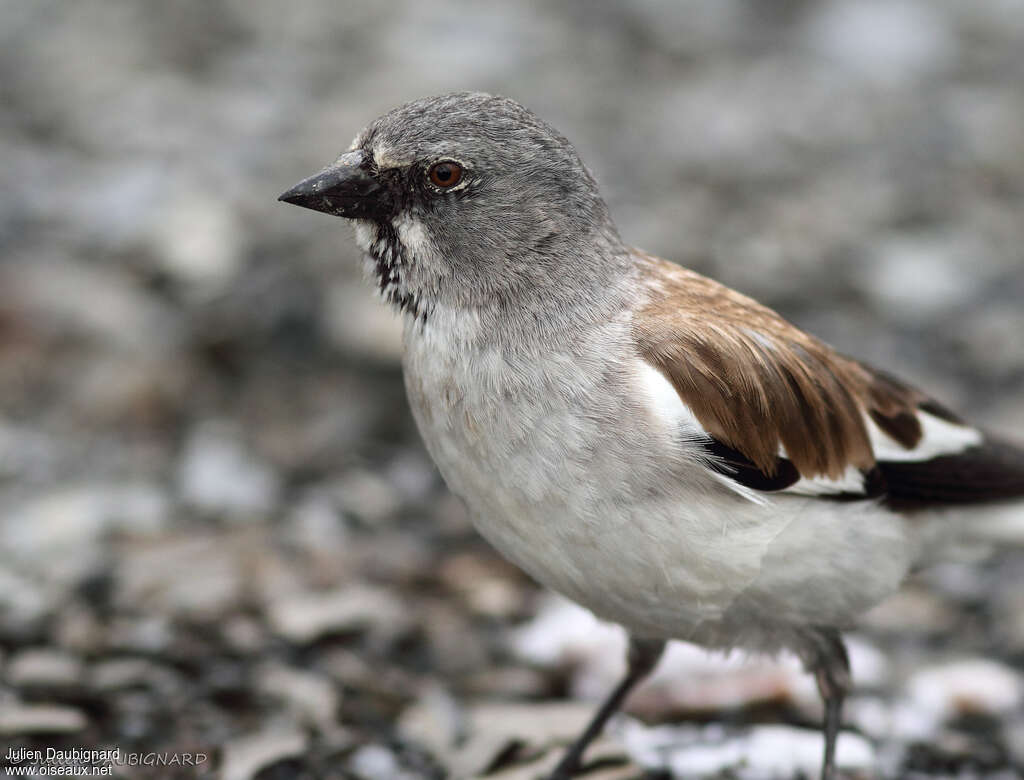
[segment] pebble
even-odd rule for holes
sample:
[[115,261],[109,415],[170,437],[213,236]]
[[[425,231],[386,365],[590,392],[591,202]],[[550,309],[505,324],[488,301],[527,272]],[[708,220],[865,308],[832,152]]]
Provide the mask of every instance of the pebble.
[[[56,563],[70,555],[75,559],[89,557],[90,548],[98,544],[107,533],[120,532],[141,535],[154,534],[165,528],[169,515],[169,503],[165,492],[155,485],[143,482],[99,482],[77,485],[66,485],[30,498],[0,521],[0,547],[20,556]],[[64,562],[70,572],[79,569],[72,562]]]
[[[588,769],[583,777],[587,780],[638,780],[643,770],[624,754],[622,746],[612,739],[605,737],[599,737],[587,747],[586,760],[588,767],[598,767]],[[488,780],[532,780],[549,777],[564,755],[565,747],[559,746],[542,752],[535,760],[517,761],[512,765],[487,774]]]
[[93,610],[81,602],[73,601],[65,605],[56,621],[54,636],[54,641],[61,648],[81,656],[95,656],[100,654],[107,644],[106,627],[101,624]]
[[448,557],[443,563],[438,574],[443,583],[454,591],[458,597],[464,600],[469,609],[477,614],[506,620],[523,609],[523,591],[514,574],[506,568],[504,562],[474,554],[459,554]]
[[320,490],[311,490],[302,495],[289,511],[286,518],[285,531],[289,542],[311,553],[322,551],[328,555],[336,556],[344,546],[348,538],[348,529],[328,491]]
[[333,485],[343,510],[362,521],[372,525],[377,525],[394,517],[401,507],[401,501],[391,483],[381,475],[362,469],[352,469],[343,474]]
[[0,417],[0,477],[9,479],[18,477],[29,483],[45,478],[52,473],[52,469],[57,459],[55,448],[56,442],[50,437],[26,425],[19,425]]
[[197,617],[222,615],[238,603],[246,583],[245,576],[253,569],[248,564],[259,557],[253,546],[259,544],[258,540],[227,533],[195,533],[180,537],[168,536],[132,547],[129,553],[120,558],[116,569],[117,597],[122,604],[148,605],[162,614],[187,614]]
[[987,658],[965,658],[926,666],[911,674],[905,685],[908,696],[921,710],[932,715],[938,720],[948,719],[959,715],[981,714],[994,715],[1013,711],[1024,703],[1024,676],[1013,668]]
[[[593,707],[590,703],[570,702],[496,702],[478,704],[466,709],[465,738],[441,754],[454,777],[472,776],[488,767],[500,753],[513,743],[523,743],[534,751],[540,750],[561,752],[584,728],[593,714]],[[620,746],[618,755],[623,755]]]
[[0,611],[4,616],[10,630],[17,631],[27,629],[40,621],[55,608],[55,595],[50,587],[40,581],[38,573],[32,577],[10,568],[0,559]]
[[895,313],[909,323],[931,322],[968,303],[977,292],[978,284],[995,269],[985,264],[986,249],[968,236],[947,235],[941,232],[929,232],[918,235],[901,234],[877,239],[866,257],[857,267],[860,283],[881,310]]
[[237,653],[244,655],[257,654],[267,644],[267,632],[265,626],[262,622],[248,616],[234,615],[227,619],[222,626],[222,633],[226,644]]
[[376,744],[367,744],[356,750],[348,761],[350,771],[360,780],[411,780],[412,775],[401,770],[398,760],[393,751],[382,745]]
[[10,291],[9,296],[36,326],[81,338],[88,337],[113,350],[145,354],[169,351],[181,335],[174,314],[127,275],[112,267],[95,263],[75,262],[69,259],[45,259],[37,258],[21,258],[16,275],[0,271],[0,284]]
[[156,614],[144,617],[122,616],[113,620],[109,626],[107,637],[107,645],[109,649],[150,654],[160,654],[167,650],[174,638],[174,629],[168,616]]
[[1012,719],[1007,723],[1004,729],[1005,733],[1005,742],[1008,747],[1012,760],[1019,765],[1024,765],[1024,715]]
[[276,507],[281,489],[278,475],[243,445],[241,434],[234,425],[218,422],[205,422],[193,430],[186,441],[179,466],[178,483],[182,500],[200,511],[236,519],[252,519],[262,517]]
[[436,756],[448,755],[465,731],[465,714],[464,710],[450,692],[436,684],[427,684],[423,689],[415,702],[402,712],[396,724],[399,732],[404,738],[427,748]]
[[241,269],[244,232],[231,203],[200,186],[182,188],[161,204],[158,217],[153,219],[147,237],[157,259],[159,267],[189,288],[191,293],[206,298],[220,291]]
[[268,618],[272,627],[279,635],[292,642],[304,644],[330,633],[369,630],[375,635],[384,638],[401,634],[412,623],[412,617],[405,605],[391,590],[360,584],[355,584],[327,592],[315,592],[290,594],[271,600],[267,606]]
[[266,695],[283,703],[290,709],[301,714],[311,725],[326,728],[334,724],[340,704],[339,690],[330,680],[318,674],[276,663],[268,663],[256,671],[256,687]]
[[43,647],[26,649],[16,652],[9,660],[6,674],[8,682],[14,686],[25,687],[58,688],[77,685],[81,681],[84,669],[82,661],[74,655],[57,649]]
[[25,735],[70,734],[84,730],[88,724],[87,716],[75,707],[51,704],[29,704],[0,698],[0,734],[9,736]]
[[957,55],[957,42],[949,29],[947,19],[935,11],[930,4],[909,0],[841,0],[820,4],[805,27],[805,38],[813,48],[849,72],[891,87],[911,84],[922,74],[947,67]]
[[134,688],[149,688],[163,696],[170,696],[182,690],[182,682],[179,675],[169,667],[157,664],[146,659],[136,658],[116,658],[108,660],[100,661],[92,666],[89,677],[92,689],[102,692],[119,691]]
[[[815,777],[820,773],[823,750],[823,736],[820,731],[779,725],[764,725],[738,731],[725,728],[719,725],[701,726],[663,726],[647,727],[631,719],[623,721],[621,737],[634,761],[647,769],[667,771],[674,777],[716,777],[722,774],[750,780],[763,780],[768,778]],[[867,740],[851,732],[841,732],[837,742],[836,757],[837,766],[842,770],[864,772],[874,769],[876,765],[875,751]]]
[[[635,689],[628,702],[629,710],[649,716],[682,710],[694,712],[714,712],[762,701],[787,698],[816,702],[814,684],[793,656],[781,656],[779,661],[736,653],[728,655],[712,653],[693,645],[673,641],[652,674]],[[593,701],[602,699],[625,674],[626,634],[620,627],[600,621],[589,611],[557,595],[544,598],[534,618],[509,635],[510,649],[519,657],[532,663],[554,668],[570,665],[573,669],[570,687],[573,696]],[[865,661],[868,666],[878,660],[873,656]]]
[[251,780],[262,769],[284,759],[302,756],[308,747],[308,738],[302,732],[290,730],[269,730],[229,740],[223,747],[219,780]]
[[995,613],[999,638],[1002,644],[1011,652],[1024,653],[1024,591],[1017,588],[1006,587],[1001,593],[997,594],[995,601]]

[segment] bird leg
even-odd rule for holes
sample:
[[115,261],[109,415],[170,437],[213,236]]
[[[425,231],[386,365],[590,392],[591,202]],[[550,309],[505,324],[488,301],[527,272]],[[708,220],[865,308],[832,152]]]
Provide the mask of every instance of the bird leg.
[[582,733],[569,748],[550,776],[549,780],[567,780],[581,769],[583,753],[591,741],[600,734],[609,718],[617,711],[632,688],[653,670],[661,656],[665,647],[665,640],[640,639],[631,637],[627,657],[628,670],[625,676],[603,703]]
[[824,756],[821,776],[822,780],[836,780],[835,749],[840,728],[843,699],[852,687],[848,655],[840,634],[837,629],[824,628],[816,630],[811,636],[809,644],[805,648],[804,661],[808,669],[814,676],[825,705],[824,728]]

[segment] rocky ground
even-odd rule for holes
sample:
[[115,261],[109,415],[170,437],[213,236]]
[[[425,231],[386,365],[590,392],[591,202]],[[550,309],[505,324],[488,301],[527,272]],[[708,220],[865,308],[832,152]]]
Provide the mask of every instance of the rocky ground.
[[[539,590],[480,541],[419,445],[400,387],[395,323],[362,286],[346,226],[275,203],[276,194],[329,161],[369,119],[406,98],[469,87],[517,96],[574,139],[604,187],[625,238],[756,295],[850,354],[893,368],[989,427],[1024,435],[1024,8],[1020,0],[740,0],[546,4],[318,2],[0,2],[0,748],[121,749],[117,778],[310,778],[537,777],[620,671],[621,634]],[[852,777],[1024,777],[1024,556],[1008,550],[982,564],[955,563],[924,573],[850,635],[858,693],[849,703],[839,757]],[[679,645],[593,752],[592,780],[635,777],[786,778],[812,775],[819,755],[815,690],[793,660],[718,659]]]

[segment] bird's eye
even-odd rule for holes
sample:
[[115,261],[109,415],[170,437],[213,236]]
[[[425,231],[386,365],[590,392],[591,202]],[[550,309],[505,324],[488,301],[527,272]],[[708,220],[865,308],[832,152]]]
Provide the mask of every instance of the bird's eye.
[[462,179],[463,171],[460,165],[451,161],[445,161],[434,164],[428,171],[428,176],[431,182],[436,186],[442,188],[449,188],[455,185]]

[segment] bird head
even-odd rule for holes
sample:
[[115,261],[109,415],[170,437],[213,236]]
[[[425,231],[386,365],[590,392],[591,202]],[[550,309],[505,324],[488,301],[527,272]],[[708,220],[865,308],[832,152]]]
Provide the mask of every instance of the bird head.
[[354,220],[357,237],[385,299],[416,314],[437,302],[464,307],[496,304],[561,284],[568,258],[594,258],[593,248],[617,245],[618,239],[596,184],[569,141],[514,100],[480,93],[459,93],[415,100],[391,111],[371,123],[335,162],[280,196],[282,201]]

